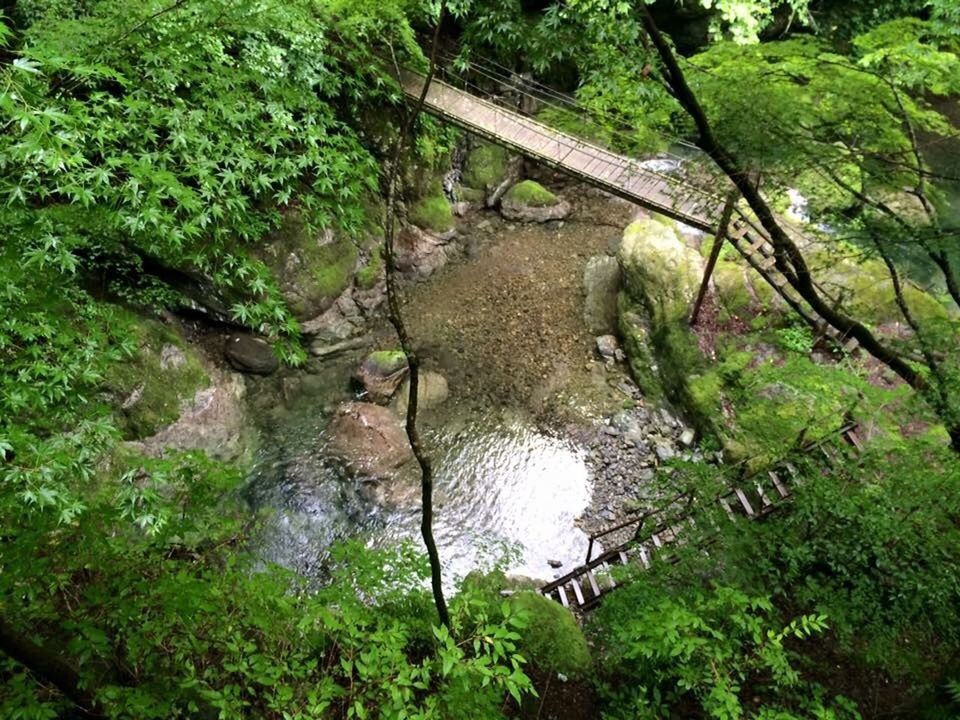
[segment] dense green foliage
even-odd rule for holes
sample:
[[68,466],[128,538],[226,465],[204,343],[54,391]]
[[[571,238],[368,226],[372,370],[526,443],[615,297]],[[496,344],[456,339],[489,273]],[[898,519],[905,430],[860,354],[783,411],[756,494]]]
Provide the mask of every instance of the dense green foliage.
[[[435,625],[423,558],[408,547],[378,554],[353,545],[336,550],[328,583],[319,588],[252,555],[257,520],[236,502],[242,472],[196,453],[144,457],[130,444],[166,425],[208,380],[208,369],[160,313],[192,306],[270,337],[289,363],[302,361],[296,301],[285,300],[280,280],[291,248],[308,260],[296,270],[330,300],[351,284],[371,289],[384,269],[377,234],[381,165],[401,97],[383,58],[423,65],[415,29],[435,16],[439,4],[404,0],[191,0],[187,2],[21,0],[0,25],[0,503],[0,626],[72,668],[101,715],[119,718],[503,718],[534,690],[524,668],[596,688],[605,718],[849,718],[880,714],[945,717],[960,708],[960,465],[944,443],[944,426],[960,426],[956,229],[948,226],[950,195],[928,165],[922,139],[958,136],[931,100],[960,94],[960,11],[953,1],[703,0],[691,9],[705,13],[704,45],[681,65],[721,139],[782,209],[790,187],[804,191],[813,221],[829,224],[834,234],[806,252],[823,282],[843,289],[835,301],[873,326],[895,325],[888,341],[930,379],[924,404],[874,368],[839,354],[824,361],[818,336],[789,318],[755,287],[724,294],[720,317],[740,333],[717,342],[709,363],[687,328],[685,303],[647,310],[670,321],[624,332],[634,367],[676,390],[712,448],[741,463],[727,468],[677,462],[657,476],[663,494],[684,488],[705,497],[765,466],[830,421],[856,415],[871,428],[869,449],[833,464],[798,459],[794,501],[764,523],[732,522],[708,509],[697,520],[702,532],[716,525],[707,559],[687,547],[678,564],[663,563],[610,596],[583,633],[570,613],[539,595],[465,583],[451,601],[451,628]],[[485,56],[573,89],[584,113],[548,106],[540,118],[636,154],[696,138],[648,45],[637,3],[586,0],[540,3],[451,2],[462,66]],[[408,221],[438,232],[452,228],[451,206],[435,180],[455,135],[424,118],[403,168]],[[0,655],[0,716],[28,720],[68,717],[74,710],[62,687],[8,655]],[[462,181],[477,199],[507,176],[507,151],[481,144],[467,155]],[[524,181],[508,197],[534,205],[554,201],[549,190]],[[727,258],[716,276],[740,277]],[[644,304],[624,296],[624,315]],[[277,240],[291,221],[299,231]]]

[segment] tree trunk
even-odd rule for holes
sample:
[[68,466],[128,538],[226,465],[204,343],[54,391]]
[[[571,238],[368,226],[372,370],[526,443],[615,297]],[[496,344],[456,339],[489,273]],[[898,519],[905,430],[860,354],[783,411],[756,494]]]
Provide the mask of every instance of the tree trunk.
[[690,88],[672,50],[657,27],[647,6],[643,4],[642,9],[645,28],[667,71],[667,81],[674,95],[694,122],[700,136],[700,146],[716,163],[737,188],[757,217],[773,245],[776,265],[803,299],[830,325],[845,335],[855,338],[862,348],[891,369],[914,389],[925,390],[924,377],[889,348],[884,345],[861,323],[836,310],[822,298],[814,285],[805,261],[799,249],[779,224],[769,206],[754,186],[748,174],[718,140],[698,100]]
[[57,655],[19,632],[0,617],[0,650],[24,666],[39,680],[52,685],[77,706],[84,717],[95,718],[103,717],[96,709],[96,703],[92,694],[81,686],[79,675],[74,669]]
[[394,215],[399,166],[407,139],[412,132],[417,118],[422,111],[430,84],[435,72],[439,33],[446,6],[445,0],[441,4],[433,39],[429,67],[418,103],[402,125],[394,147],[387,182],[387,192],[385,234],[385,257],[388,311],[389,319],[395,330],[409,367],[409,394],[406,417],[406,431],[411,448],[421,470],[421,534],[427,551],[431,573],[431,584],[434,601],[441,624],[449,628],[451,624],[442,586],[442,570],[438,551],[433,533],[433,473],[432,464],[422,445],[417,426],[419,375],[419,358],[408,335],[403,318],[397,283],[394,247],[395,233],[395,219]]

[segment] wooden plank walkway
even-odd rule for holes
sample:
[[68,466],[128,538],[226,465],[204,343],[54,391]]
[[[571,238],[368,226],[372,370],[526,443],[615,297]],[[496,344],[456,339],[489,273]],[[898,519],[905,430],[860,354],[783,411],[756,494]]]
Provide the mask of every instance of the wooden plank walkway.
[[[641,161],[620,155],[461,90],[434,78],[425,99],[425,110],[480,136],[642,206],[707,232],[715,232],[726,197],[686,183],[680,178],[645,167]],[[421,96],[425,77],[405,71],[401,76],[401,84],[407,96],[415,100]]]
[[[653,170],[638,160],[624,156],[548,126],[520,113],[500,106],[434,78],[425,97],[424,107],[428,112],[498,144],[650,210],[711,234],[717,233],[730,185],[724,178],[717,188],[706,189],[677,176]],[[772,245],[764,230],[741,207],[736,207],[728,238],[752,268],[762,276],[792,309],[820,333],[831,338],[838,346],[849,352],[857,348],[857,341],[841,336],[801,299],[777,267]],[[409,71],[401,71],[400,81],[407,98],[419,101],[426,77]],[[784,229],[802,245],[810,241],[800,229],[784,221]]]
[[[634,537],[592,558],[589,551],[586,563],[538,589],[541,594],[571,609],[584,612],[594,609],[606,594],[618,586],[612,568],[629,565],[648,570],[654,557],[667,551],[670,547],[685,543],[692,537],[700,552],[709,554],[709,548],[719,531],[709,513],[697,513],[697,499],[682,493],[662,507],[637,519],[619,524],[591,536],[591,551],[594,540],[615,531],[634,529]],[[730,520],[757,520],[771,513],[792,496],[791,487],[799,481],[793,463],[784,458],[766,471],[752,476],[717,496],[715,500]],[[821,451],[829,465],[839,460],[827,441],[840,436],[856,454],[863,448],[857,426],[851,422],[822,440],[804,446],[799,452]]]

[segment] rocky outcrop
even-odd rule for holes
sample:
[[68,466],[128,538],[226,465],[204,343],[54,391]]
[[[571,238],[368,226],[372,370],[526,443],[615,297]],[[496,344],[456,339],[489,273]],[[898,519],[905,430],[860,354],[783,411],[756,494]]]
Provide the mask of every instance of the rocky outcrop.
[[387,403],[393,396],[408,373],[408,366],[404,352],[397,350],[375,351],[367,356],[361,365],[354,373],[353,378],[359,383],[370,400],[377,403]]
[[598,256],[590,259],[585,267],[583,279],[585,293],[584,312],[584,321],[589,331],[594,335],[608,334],[615,331],[617,322],[617,296],[620,285],[620,268],[616,258],[608,256]]
[[279,361],[270,344],[264,340],[248,334],[236,334],[228,337],[225,344],[225,355],[229,363],[235,370],[246,373],[260,375],[269,375],[279,369]]
[[329,445],[332,451],[344,460],[352,472],[370,479],[380,481],[389,480],[402,467],[411,461],[413,457],[402,422],[390,409],[372,403],[350,402],[342,405],[337,411],[328,428]]
[[134,354],[114,367],[106,379],[103,388],[107,401],[117,408],[116,419],[124,439],[135,440],[150,436],[176,419],[180,414],[182,405],[190,401],[198,390],[209,385],[208,374],[199,355],[183,339],[176,329],[175,323],[167,324],[154,319],[136,319],[131,316],[131,328],[138,347]]
[[269,235],[257,252],[257,256],[268,265],[276,277],[283,298],[299,320],[310,320],[325,312],[351,284],[356,270],[358,251],[352,237],[342,237],[330,229],[319,232],[311,232],[301,215],[295,211],[286,211],[281,226]]
[[450,238],[442,238],[428,233],[413,225],[405,225],[397,235],[395,243],[395,257],[397,269],[405,274],[420,278],[427,278],[447,262],[449,256],[448,249]]
[[197,391],[189,401],[182,404],[177,419],[154,434],[141,440],[127,443],[132,447],[147,455],[158,457],[169,451],[181,451],[198,450],[206,452],[212,458],[227,462],[241,461],[250,455],[252,434],[247,422],[244,403],[245,393],[245,384],[241,375],[213,368],[208,368],[209,385]]
[[534,181],[526,180],[512,186],[502,198],[500,211],[505,219],[523,222],[547,222],[553,220],[561,220],[567,217],[571,211],[570,204]]
[[619,251],[619,258],[627,291],[635,298],[642,301],[652,315],[661,320],[673,320],[686,315],[699,287],[703,272],[703,258],[683,242],[672,223],[655,219],[640,219],[627,227]]

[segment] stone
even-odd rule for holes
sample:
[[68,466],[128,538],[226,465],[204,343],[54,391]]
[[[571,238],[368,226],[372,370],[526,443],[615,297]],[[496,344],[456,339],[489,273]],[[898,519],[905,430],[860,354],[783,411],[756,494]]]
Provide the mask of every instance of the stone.
[[160,366],[161,370],[175,370],[181,368],[186,365],[188,361],[185,353],[176,344],[168,343],[162,346],[160,354]]
[[348,402],[339,407],[329,425],[327,431],[330,449],[342,458],[353,473],[377,480],[388,479],[400,468],[412,460],[413,456],[403,424],[398,417],[387,408],[372,403]]
[[561,561],[553,559],[551,559],[547,561],[549,566],[552,568],[557,569],[561,567],[562,567],[563,563]]
[[616,258],[608,256],[591,257],[584,270],[583,281],[585,293],[583,316],[588,330],[595,335],[603,335],[615,332],[617,325],[617,298],[620,286],[620,267]]
[[177,419],[151,436],[127,444],[148,456],[160,457],[168,450],[179,451],[200,450],[206,452],[212,458],[226,462],[236,462],[250,455],[253,432],[247,421],[244,399],[246,392],[246,385],[241,375],[208,367],[209,385],[197,391],[189,402],[184,403]]
[[[421,370],[419,374],[418,393],[418,410],[426,410],[434,408],[446,401],[449,395],[448,382],[444,376],[435,372]],[[400,390],[396,395],[393,402],[393,407],[396,413],[402,417],[406,415],[410,390],[409,385],[409,378],[406,378]]]
[[695,437],[695,431],[689,428],[685,428],[680,437],[680,441],[684,446],[688,447],[692,445],[694,441]]
[[225,349],[225,355],[231,366],[238,371],[251,374],[264,375],[269,375],[279,369],[279,361],[270,344],[264,340],[248,334],[235,334],[227,338]]
[[400,272],[422,278],[428,277],[441,267],[446,264],[448,257],[445,247],[447,242],[442,239],[425,232],[416,226],[406,224],[397,235],[395,246],[395,254],[396,266]]
[[572,209],[569,203],[544,188],[534,181],[526,180],[512,186],[501,199],[500,208],[501,215],[505,218],[513,221],[542,223],[554,220],[561,220],[567,217]]
[[596,347],[599,354],[603,357],[609,359],[614,359],[616,355],[616,352],[619,347],[619,344],[615,336],[611,335],[603,335],[596,338]]
[[386,351],[376,351],[368,355],[354,373],[353,378],[362,386],[367,397],[374,402],[385,403],[389,401],[407,375],[408,369],[406,358],[401,350],[388,350]]
[[663,444],[657,444],[655,448],[655,452],[658,458],[661,462],[665,462],[674,458],[676,454],[672,448]]
[[623,270],[623,280],[628,291],[635,297],[640,299],[657,322],[673,321],[686,316],[699,287],[703,272],[703,260],[699,253],[687,246],[680,238],[674,224],[654,219],[641,219],[626,227],[618,256]]
[[268,235],[255,251],[256,256],[268,265],[276,278],[282,296],[298,320],[304,321],[316,317],[327,309],[351,285],[357,267],[358,253],[354,238],[346,235],[338,235],[331,230],[311,232],[300,213],[295,210],[284,211],[280,227]]

